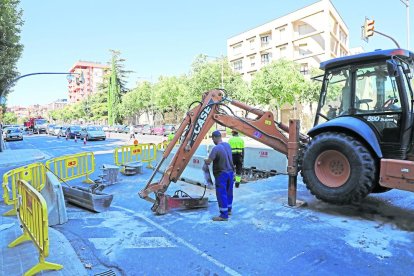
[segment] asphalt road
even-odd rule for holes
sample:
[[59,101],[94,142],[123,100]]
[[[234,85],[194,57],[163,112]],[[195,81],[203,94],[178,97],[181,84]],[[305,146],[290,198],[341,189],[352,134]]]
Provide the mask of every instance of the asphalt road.
[[[207,209],[189,210],[175,210],[163,216],[156,216],[150,211],[151,204],[139,198],[137,194],[144,186],[153,171],[145,168],[144,174],[126,177],[120,174],[118,183],[108,187],[104,191],[115,195],[109,211],[97,214],[68,205],[69,222],[54,228],[62,232],[70,241],[83,263],[91,267],[90,276],[110,269],[118,275],[305,275],[413,275],[414,257],[413,241],[414,237],[414,195],[408,192],[396,191],[370,196],[360,205],[346,206],[335,206],[323,203],[311,196],[299,178],[298,189],[298,198],[305,201],[308,205],[298,208],[287,208],[287,176],[282,175],[242,185],[235,192],[233,215],[228,222],[213,222],[210,218],[219,212],[213,191],[207,191],[209,205]],[[51,157],[91,150],[96,154],[97,168],[104,164],[113,164],[113,147],[126,143],[125,136],[110,137],[105,141],[92,141],[84,145],[79,142],[41,135],[25,137],[23,142],[8,142],[9,148],[38,148]],[[179,188],[194,196],[201,196],[204,191],[201,187],[183,183],[172,183],[167,191],[169,195]],[[163,138],[146,136],[137,138],[143,142],[157,142]],[[82,185],[73,180],[70,185]],[[92,178],[97,178],[98,170]]]

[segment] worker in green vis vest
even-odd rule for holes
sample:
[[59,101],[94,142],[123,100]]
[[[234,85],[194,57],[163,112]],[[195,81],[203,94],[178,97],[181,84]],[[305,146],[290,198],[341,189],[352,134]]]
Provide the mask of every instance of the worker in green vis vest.
[[232,133],[233,137],[230,138],[228,142],[230,145],[232,150],[233,164],[234,164],[236,168],[235,183],[236,188],[239,188],[243,168],[244,148],[244,140],[240,137],[239,136],[237,131],[233,130],[232,129]]

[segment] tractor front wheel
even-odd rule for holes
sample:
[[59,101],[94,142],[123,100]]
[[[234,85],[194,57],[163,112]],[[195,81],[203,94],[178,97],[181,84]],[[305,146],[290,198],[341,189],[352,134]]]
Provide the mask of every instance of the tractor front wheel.
[[350,204],[360,201],[373,191],[378,178],[377,162],[368,149],[360,142],[352,137],[342,133],[331,132],[327,132],[316,136],[312,140],[308,145],[304,153],[302,165],[302,172],[303,180],[307,187],[318,199],[335,204]]

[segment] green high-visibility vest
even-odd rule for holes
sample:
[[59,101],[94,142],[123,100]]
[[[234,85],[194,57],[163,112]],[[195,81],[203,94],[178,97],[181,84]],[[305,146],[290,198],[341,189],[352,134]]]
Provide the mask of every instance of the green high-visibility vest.
[[244,140],[241,138],[237,136],[233,136],[235,137],[230,138],[228,142],[230,145],[232,149],[232,153],[242,153],[244,149]]

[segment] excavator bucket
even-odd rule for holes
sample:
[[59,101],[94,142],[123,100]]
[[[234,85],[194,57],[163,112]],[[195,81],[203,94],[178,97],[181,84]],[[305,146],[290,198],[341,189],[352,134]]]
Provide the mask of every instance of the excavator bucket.
[[113,198],[113,194],[107,194],[97,190],[78,187],[74,187],[62,186],[65,199],[67,201],[70,203],[80,207],[97,213],[106,211],[109,208]]
[[174,209],[187,209],[208,208],[208,198],[206,197],[199,198],[185,197],[178,197],[174,196],[172,197],[168,195],[162,194],[157,197],[157,201],[154,205],[152,209],[154,212],[160,215],[168,213],[169,210]]

